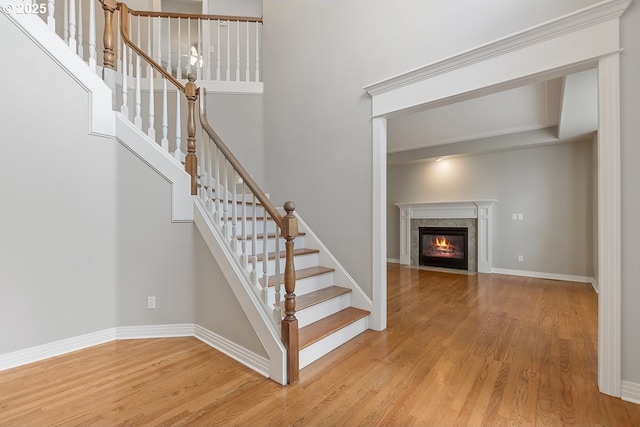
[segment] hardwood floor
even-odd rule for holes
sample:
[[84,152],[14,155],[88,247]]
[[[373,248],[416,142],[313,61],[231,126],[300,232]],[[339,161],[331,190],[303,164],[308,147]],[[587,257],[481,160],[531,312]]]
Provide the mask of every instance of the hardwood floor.
[[388,329],[383,332],[368,331],[301,371],[299,384],[282,388],[193,338],[117,341],[0,373],[0,426],[91,425],[101,426],[136,425],[353,426],[357,425],[412,426],[640,426],[640,406],[598,393],[597,384],[597,297],[590,285],[499,275],[467,276],[405,268],[391,263],[388,268]]

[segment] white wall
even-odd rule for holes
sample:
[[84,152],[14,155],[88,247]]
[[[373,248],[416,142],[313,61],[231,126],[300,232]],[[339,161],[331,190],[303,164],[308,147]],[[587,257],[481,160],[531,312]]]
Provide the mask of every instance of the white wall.
[[265,0],[263,4],[264,20],[265,144],[267,164],[266,178],[268,188],[278,203],[290,198],[309,224],[365,291],[371,296],[372,263],[371,259],[372,199],[371,102],[362,88],[368,84],[477,46],[594,3],[594,0],[556,1],[495,0],[490,8],[484,3],[469,0],[453,2],[354,0],[349,2],[316,0],[302,2],[291,0]]
[[244,16],[251,17],[258,17],[262,16],[262,0],[208,0],[208,14],[223,15]]
[[637,164],[640,157],[640,122],[638,118],[640,113],[640,47],[640,5],[637,1],[632,3],[621,19],[621,42],[623,50],[621,56],[621,138],[622,180],[622,325],[622,379],[640,385],[640,335],[637,327],[640,323],[640,313],[637,307],[640,300],[640,263],[638,259],[640,252],[640,193],[637,186],[640,181],[640,169]]
[[[388,257],[399,259],[399,209],[394,203],[440,201],[497,199],[494,209],[493,226],[494,249],[493,254],[493,267],[497,268],[590,277],[594,276],[593,259],[596,248],[593,243],[593,168],[592,164],[593,142],[589,141],[524,149],[445,160],[393,165],[389,165],[387,196],[388,207],[387,228]],[[524,213],[524,221],[512,221],[511,213]],[[518,262],[518,255],[523,255],[525,262]]]

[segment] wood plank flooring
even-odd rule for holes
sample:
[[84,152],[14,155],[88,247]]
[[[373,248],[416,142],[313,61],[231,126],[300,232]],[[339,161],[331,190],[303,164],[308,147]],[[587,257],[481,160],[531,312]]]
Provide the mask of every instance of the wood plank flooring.
[[388,265],[388,330],[381,332],[368,331],[301,371],[299,384],[282,388],[193,338],[117,341],[0,373],[0,426],[116,426],[176,425],[311,426],[640,426],[640,406],[601,394],[597,391],[597,296],[590,285],[499,275],[466,276]]

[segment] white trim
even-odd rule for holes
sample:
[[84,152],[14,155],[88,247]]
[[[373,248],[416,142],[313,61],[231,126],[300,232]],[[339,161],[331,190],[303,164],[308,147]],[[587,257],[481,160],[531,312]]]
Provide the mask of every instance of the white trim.
[[372,235],[372,285],[373,309],[369,324],[372,329],[380,331],[386,329],[387,323],[387,281],[386,260],[387,237],[386,233],[387,221],[387,196],[386,192],[387,178],[386,152],[387,148],[387,122],[385,118],[377,117],[372,119],[372,131],[373,139],[372,146],[373,154],[372,181],[372,226],[375,231]]
[[393,263],[400,264],[400,259],[391,258],[387,258],[387,263]]
[[621,389],[621,399],[625,401],[631,402],[636,404],[640,404],[640,384],[622,380]]
[[195,325],[195,331],[194,336],[198,339],[235,360],[253,370],[266,377],[270,377],[269,360],[252,352],[221,336],[198,325]]
[[[372,118],[389,117],[412,111],[422,110],[459,101],[596,67],[599,75],[598,216],[599,247],[598,258],[600,290],[599,294],[598,369],[600,391],[613,396],[621,396],[621,303],[620,224],[621,220],[619,63],[620,41],[619,19],[632,0],[607,0],[595,5],[443,60],[366,87],[372,98]],[[386,153],[375,149],[379,135],[373,134],[373,171],[386,161]],[[372,231],[374,243],[381,241],[376,237],[387,229],[374,222]],[[374,191],[386,192],[386,182],[379,187],[374,184]],[[387,285],[375,280],[373,286],[374,291]],[[374,272],[378,269],[379,258],[374,257]],[[374,214],[387,206],[373,206]],[[373,247],[374,253],[384,249]]]
[[594,279],[591,277],[572,275],[553,273],[519,270],[497,268],[493,268],[491,272],[495,274],[509,275],[527,277],[546,279],[562,281],[585,283],[593,286]]
[[492,273],[492,263],[493,233],[492,229],[493,217],[493,206],[498,200],[480,200],[474,201],[427,202],[411,203],[399,203],[395,204],[400,208],[400,264],[410,265],[411,253],[411,219],[447,219],[451,218],[464,219],[477,219],[477,272],[482,273]]
[[269,360],[252,352],[201,326],[192,324],[170,324],[164,325],[130,326],[113,328],[95,332],[5,354],[0,356],[0,371],[59,356],[75,351],[117,340],[134,339],[146,339],[176,337],[194,337],[231,358],[266,377],[270,377]]
[[[20,14],[14,13],[8,14],[1,12],[12,22],[56,63],[87,92],[89,99],[89,117],[88,132],[93,135],[111,137],[115,136],[115,117],[112,108],[112,93],[103,80],[95,73],[56,35],[51,30],[45,22],[37,16],[32,14]],[[18,1],[0,0],[0,6],[9,4],[16,5]]]
[[171,184],[172,194],[172,222],[193,222],[193,200],[195,196],[191,196],[191,178],[185,171],[183,166],[171,155],[165,151],[132,123],[124,116],[119,111],[116,115],[116,128],[117,140],[125,147]]
[[16,367],[65,354],[75,351],[112,341],[116,339],[116,329],[112,328],[104,330],[86,334],[41,345],[0,355],[0,371]]
[[600,58],[598,66],[598,103],[599,113],[598,140],[598,280],[600,287],[598,321],[598,381],[600,390],[613,396],[620,396],[622,363],[621,346],[621,199],[620,144],[620,83],[619,52]]
[[590,284],[591,284],[593,288],[596,293],[599,293],[599,284],[596,278],[591,278]]
[[145,339],[156,338],[179,337],[194,336],[194,324],[170,324],[168,325],[156,325],[134,326],[125,326],[116,328],[116,340],[131,339]]

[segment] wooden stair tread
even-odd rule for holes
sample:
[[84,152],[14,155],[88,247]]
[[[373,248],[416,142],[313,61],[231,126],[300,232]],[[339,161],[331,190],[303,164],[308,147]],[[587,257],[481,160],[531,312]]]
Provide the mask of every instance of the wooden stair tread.
[[[260,233],[257,233],[257,239],[260,240],[264,239],[264,234]],[[268,239],[276,237],[275,233],[271,233],[267,235]],[[305,236],[305,232],[297,232],[299,233],[295,237],[300,237]],[[249,233],[247,233],[247,239],[245,240],[249,241],[252,240],[252,235]],[[244,240],[242,236],[243,235],[238,235],[236,238],[241,241]]]
[[[304,279],[311,277],[316,276],[335,271],[335,269],[327,267],[319,266],[311,267],[295,271],[296,281]],[[275,276],[269,276],[268,281],[268,287],[275,286]],[[284,283],[284,274],[280,274],[280,284]],[[261,285],[263,284],[263,280],[261,277],[259,280]]]
[[327,336],[370,314],[369,311],[364,310],[353,307],[350,307],[304,327],[299,330],[299,349],[305,348]]
[[[296,312],[300,311],[339,296],[352,292],[351,289],[333,285],[302,295],[296,296]],[[282,301],[281,306],[284,310],[284,301]]]
[[[304,255],[311,254],[319,253],[320,251],[317,249],[300,248],[294,250],[294,256]],[[268,260],[272,260],[275,259],[275,252],[271,252],[267,254],[268,258]],[[284,249],[280,251],[280,258],[284,258],[286,257],[286,253]],[[264,257],[263,253],[256,258],[259,262],[263,261]]]

